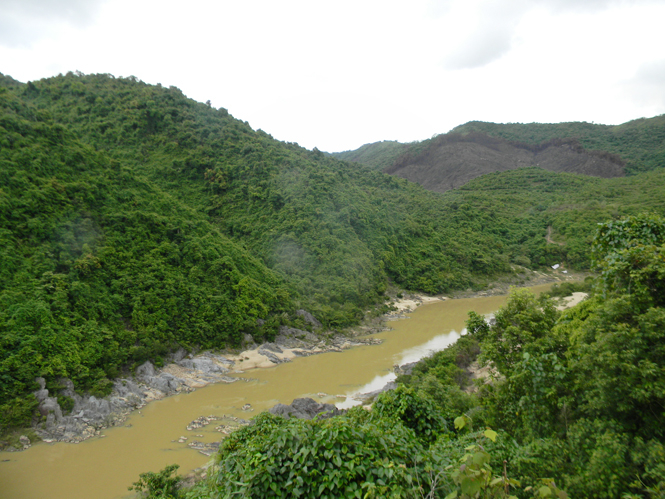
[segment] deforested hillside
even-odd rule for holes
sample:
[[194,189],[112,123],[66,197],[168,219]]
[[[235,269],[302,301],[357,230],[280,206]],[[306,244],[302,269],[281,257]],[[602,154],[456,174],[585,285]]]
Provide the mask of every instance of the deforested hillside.
[[602,152],[589,152],[573,140],[563,140],[555,139],[535,145],[508,141],[477,132],[472,132],[465,135],[455,133],[445,134],[419,144],[395,160],[392,165],[384,168],[384,172],[413,181],[432,191],[442,192],[462,186],[472,179],[488,173],[499,172],[525,167],[535,166],[551,171],[573,173],[606,178],[624,176],[624,162],[617,156]]
[[333,154],[338,158],[357,162],[418,183],[429,190],[441,192],[458,187],[480,175],[528,166],[536,166],[552,171],[573,173],[602,177],[632,175],[661,168],[665,165],[665,115],[647,119],[643,118],[615,126],[578,122],[551,124],[532,123],[526,124],[501,124],[473,121],[457,127],[450,132],[419,142],[404,144],[386,141],[365,145],[356,150]]
[[665,165],[665,114],[655,117],[638,119],[614,126],[580,122],[549,124],[534,123],[524,124],[501,124],[473,121],[455,128],[450,132],[465,134],[472,132],[479,132],[498,138],[535,145],[555,139],[571,139],[577,141],[586,151],[603,151],[619,156],[626,165],[626,174],[630,175],[661,168]]

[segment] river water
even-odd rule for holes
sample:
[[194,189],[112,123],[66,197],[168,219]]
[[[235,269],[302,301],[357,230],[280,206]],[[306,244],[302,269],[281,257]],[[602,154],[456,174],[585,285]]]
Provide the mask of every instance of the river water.
[[[334,397],[339,394],[363,393],[377,389],[393,378],[391,367],[416,360],[433,350],[439,350],[456,341],[463,328],[469,309],[483,315],[494,312],[507,301],[505,295],[433,302],[419,307],[408,318],[388,323],[392,330],[375,335],[385,341],[380,345],[354,347],[339,353],[329,353],[295,359],[291,362],[265,369],[256,369],[235,375],[250,380],[210,385],[191,393],[174,396],[148,404],[139,412],[135,411],[121,427],[109,428],[103,432],[104,438],[97,437],[77,444],[36,444],[24,452],[0,454],[0,499],[116,499],[133,497],[127,488],[145,471],[157,471],[170,464],[178,463],[183,474],[203,465],[210,459],[176,440],[181,436],[188,437],[188,441],[215,442],[221,437],[213,424],[188,432],[185,427],[199,416],[226,415],[248,418],[278,403],[289,404],[295,398],[307,396],[345,408],[353,402]],[[254,412],[242,412],[241,407],[249,402]],[[538,292],[548,289],[550,284],[531,288]]]

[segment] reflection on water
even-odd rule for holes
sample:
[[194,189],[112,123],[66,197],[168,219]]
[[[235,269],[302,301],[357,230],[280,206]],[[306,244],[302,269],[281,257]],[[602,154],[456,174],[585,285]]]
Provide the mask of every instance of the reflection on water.
[[[415,362],[433,353],[444,349],[455,342],[461,336],[454,329],[450,333],[438,335],[433,338],[424,344],[409,349],[403,352],[399,365]],[[461,334],[465,334],[467,330],[463,330]]]
[[[395,365],[402,365],[415,362],[434,353],[442,350],[456,341],[461,335],[454,330],[450,332],[438,335],[424,343],[407,349],[397,355]],[[370,382],[346,394],[347,398],[345,401],[337,403],[336,406],[341,409],[347,409],[363,402],[354,398],[354,395],[374,392],[381,389],[387,384],[395,380],[397,376],[392,371],[386,374],[376,376]],[[467,329],[464,329],[461,334],[465,334]]]
[[[506,297],[484,297],[480,298],[442,301],[421,306],[412,313],[410,319],[388,323],[394,329],[375,335],[385,341],[380,345],[356,347],[342,352],[305,357],[267,369],[248,371],[240,375],[251,380],[209,386],[189,394],[178,395],[152,403],[132,415],[123,426],[105,430],[106,438],[96,438],[77,444],[36,444],[26,451],[18,453],[0,453],[0,499],[117,499],[128,496],[127,487],[137,480],[139,473],[160,470],[169,464],[178,463],[184,473],[206,463],[209,458],[188,447],[188,443],[177,443],[180,436],[187,436],[189,441],[216,442],[221,437],[214,424],[192,431],[186,431],[187,424],[200,416],[218,416],[229,415],[248,418],[279,403],[290,403],[295,398],[307,396],[329,403],[343,403],[344,398],[336,395],[377,390],[393,377],[391,370],[394,365],[412,362],[434,350],[440,350],[458,338],[469,310],[482,314],[492,313],[505,303]],[[248,413],[240,409],[248,402],[254,410]]]

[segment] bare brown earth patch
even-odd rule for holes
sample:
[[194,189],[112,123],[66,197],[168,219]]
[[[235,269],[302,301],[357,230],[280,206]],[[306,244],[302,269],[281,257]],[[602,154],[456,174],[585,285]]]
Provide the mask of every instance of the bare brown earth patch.
[[466,135],[452,134],[441,135],[432,140],[428,147],[416,154],[407,153],[396,160],[394,164],[384,169],[385,173],[395,175],[420,184],[425,188],[437,192],[444,192],[461,186],[475,178],[488,173],[507,171],[519,168],[536,166],[550,171],[572,173],[606,178],[624,176],[624,163],[616,156],[604,152],[584,150],[575,140],[556,140],[537,145],[530,145],[508,141],[474,132]]

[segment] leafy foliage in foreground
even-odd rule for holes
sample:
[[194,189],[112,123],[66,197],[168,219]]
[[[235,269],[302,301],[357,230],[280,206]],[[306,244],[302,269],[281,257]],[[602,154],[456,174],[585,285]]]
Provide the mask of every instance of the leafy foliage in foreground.
[[501,465],[494,462],[507,451],[504,438],[489,430],[455,435],[442,427],[435,438],[421,438],[428,434],[418,431],[422,423],[406,416],[402,408],[409,405],[426,421],[441,419],[441,415],[430,402],[417,396],[413,391],[402,387],[390,394],[381,394],[372,412],[356,407],[345,415],[321,421],[288,420],[265,413],[256,418],[254,424],[235,433],[223,442],[218,457],[219,463],[213,477],[187,497],[464,497],[476,497],[479,491],[485,491],[484,497],[508,497],[506,491],[517,483],[501,477]]
[[158,473],[152,472],[142,473],[139,480],[129,487],[129,491],[134,490],[146,497],[150,498],[175,499],[179,494],[179,486],[182,480],[176,473],[180,465],[174,464],[166,467]]
[[[490,326],[475,314],[470,314],[466,343],[477,341],[481,348],[480,359],[495,369],[494,383],[484,386],[468,400],[468,412],[477,422],[504,429],[516,438],[518,449],[508,460],[508,468],[518,480],[548,476],[574,497],[661,497],[665,491],[665,434],[661,425],[665,412],[665,310],[662,298],[665,279],[664,239],[665,219],[651,215],[640,215],[601,225],[595,238],[594,251],[601,271],[596,294],[576,307],[562,313],[555,313],[547,297],[540,300],[524,291],[514,291],[506,307],[496,314],[496,322]],[[447,354],[437,354],[401,380],[425,396],[431,393],[434,379],[443,393],[458,389],[457,383],[445,375],[456,353],[466,349],[463,342],[450,347]],[[433,396],[434,402],[447,399]]]

